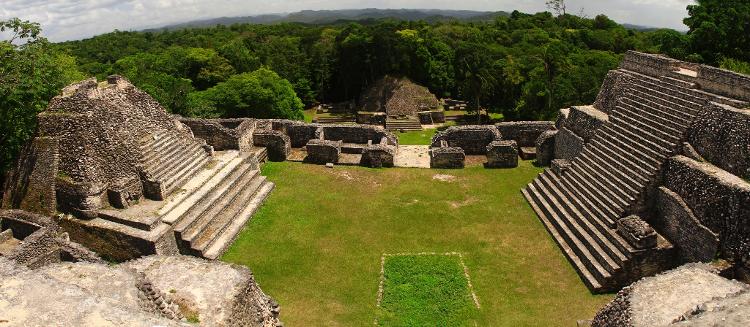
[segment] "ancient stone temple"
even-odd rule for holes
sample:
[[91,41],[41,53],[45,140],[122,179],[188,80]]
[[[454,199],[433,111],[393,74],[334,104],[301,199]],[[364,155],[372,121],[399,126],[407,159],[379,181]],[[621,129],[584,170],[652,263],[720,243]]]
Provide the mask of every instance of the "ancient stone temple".
[[[191,129],[167,113],[156,101],[121,77],[113,76],[100,83],[92,79],[65,88],[62,95],[53,99],[48,109],[39,115],[39,125],[37,138],[24,153],[18,167],[12,172],[8,181],[5,207],[23,209],[50,214],[58,210],[66,214],[59,222],[72,239],[112,260],[122,261],[152,254],[188,254],[213,259],[222,254],[273,188],[273,184],[260,175],[258,161],[265,157],[266,149],[253,147],[250,139],[242,138],[228,146],[217,142],[218,136],[209,140],[226,151],[217,152],[202,139],[194,137]],[[255,122],[249,122],[239,130],[252,130]],[[42,208],[33,208],[30,203],[41,203]]]
[[536,142],[540,163],[553,164],[522,192],[588,287],[595,292],[614,290],[638,280],[686,262],[706,261],[722,258],[734,266],[736,274],[747,276],[750,266],[750,161],[750,77],[711,67],[687,63],[656,55],[628,52],[618,70],[608,73],[595,104],[561,110],[556,131],[544,132]]
[[390,130],[421,130],[421,126],[420,113],[426,113],[424,116],[432,118],[430,111],[438,109],[439,101],[426,87],[415,84],[407,78],[398,78],[387,75],[377,81],[362,93],[359,100],[359,105],[362,111],[369,112],[385,112],[386,116],[385,127]]

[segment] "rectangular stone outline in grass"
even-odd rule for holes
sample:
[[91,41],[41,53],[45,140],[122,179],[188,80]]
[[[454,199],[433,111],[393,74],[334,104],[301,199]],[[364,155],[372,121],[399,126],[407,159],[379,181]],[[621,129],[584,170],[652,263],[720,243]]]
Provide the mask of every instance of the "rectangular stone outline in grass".
[[[467,287],[472,299],[473,306],[480,310],[481,306],[479,300],[474,290],[469,273],[469,271],[464,261],[463,256],[460,252],[447,252],[443,253],[431,252],[421,252],[417,253],[398,253],[392,254],[384,253],[381,257],[381,262],[380,277],[377,298],[377,302],[376,306],[378,310],[381,310],[381,306],[384,294],[385,278],[385,272],[386,258],[400,256],[453,256],[457,257],[465,278]],[[375,326],[379,325],[377,314],[374,322]]]

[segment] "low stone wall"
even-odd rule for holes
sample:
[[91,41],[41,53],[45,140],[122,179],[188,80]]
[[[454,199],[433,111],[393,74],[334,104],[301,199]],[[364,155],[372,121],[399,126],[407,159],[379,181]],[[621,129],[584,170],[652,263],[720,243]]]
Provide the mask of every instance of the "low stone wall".
[[260,131],[256,131],[253,135],[253,142],[255,146],[267,148],[269,161],[285,161],[291,151],[291,142],[289,136],[279,131],[271,130],[264,130]]
[[750,179],[750,110],[743,110],[713,103],[699,115],[687,132],[687,140],[697,152],[701,156],[713,164],[735,175]]
[[439,132],[432,138],[431,147],[440,147],[442,141],[447,142],[447,147],[457,147],[463,149],[466,155],[486,155],[487,147],[491,142],[502,140],[502,136],[495,126],[487,125],[470,125],[468,126],[456,126],[450,127],[444,131]]
[[705,65],[699,65],[697,72],[697,81],[703,90],[729,97],[740,99],[746,101],[750,101],[750,76],[740,74],[730,71]]
[[693,212],[700,223],[715,233],[721,235],[720,246],[722,257],[742,264],[746,267],[750,267],[750,183],[738,177],[707,163],[698,162],[683,156],[677,156],[668,160],[664,167],[663,180],[664,186],[680,196]]
[[541,134],[547,131],[555,129],[555,123],[551,121],[521,121],[519,122],[503,122],[495,125],[502,136],[503,140],[512,140],[516,142],[518,147],[536,147],[536,141]]
[[563,125],[565,127],[583,139],[586,144],[593,138],[597,131],[599,129],[607,123],[609,118],[608,115],[601,111],[596,109],[592,106],[575,106],[570,108],[570,112]]
[[465,155],[464,150],[458,147],[438,147],[429,149],[430,161],[430,168],[445,169],[460,169],[465,167]]
[[360,165],[373,168],[390,167],[394,167],[394,159],[397,151],[395,146],[382,144],[367,145],[363,150]]
[[487,163],[483,164],[485,168],[514,168],[518,166],[519,149],[515,140],[505,140],[503,141],[494,141],[487,146],[486,154],[487,156]]
[[252,135],[255,128],[255,123],[254,119],[243,118],[233,119],[206,119],[180,118],[179,121],[189,127],[195,136],[204,140],[217,151],[232,150],[245,150],[252,146]]
[[584,139],[578,136],[567,128],[565,127],[560,129],[555,138],[555,151],[554,149],[555,159],[561,159],[572,160],[580,154],[585,144]]
[[15,167],[9,172],[1,205],[0,207],[7,209],[20,209],[45,215],[54,215],[57,211],[57,201],[55,189],[55,183],[58,173],[59,156],[57,139],[45,137],[37,137],[21,151],[20,157]]
[[326,125],[322,127],[323,129],[323,135],[325,140],[337,141],[341,141],[344,143],[352,143],[367,144],[370,140],[374,144],[384,143],[381,141],[385,138],[386,144],[393,145],[397,145],[398,143],[397,137],[383,128],[378,126],[358,125]]
[[702,224],[698,219],[690,208],[680,196],[667,188],[661,187],[657,190],[656,199],[657,215],[654,217],[653,224],[659,231],[677,247],[678,254],[682,263],[695,262],[710,262],[715,258],[719,247],[719,240],[718,235]]
[[660,55],[649,54],[632,51],[628,51],[625,55],[621,63],[620,68],[629,70],[656,77],[664,76],[679,68],[680,64],[680,61]]
[[555,157],[555,149],[556,137],[559,131],[555,130],[546,131],[539,136],[536,141],[536,146],[537,164],[545,166],[549,166]]
[[307,155],[304,160],[305,162],[318,164],[337,163],[341,150],[342,141],[319,140],[315,139],[309,141],[305,147],[307,152]]

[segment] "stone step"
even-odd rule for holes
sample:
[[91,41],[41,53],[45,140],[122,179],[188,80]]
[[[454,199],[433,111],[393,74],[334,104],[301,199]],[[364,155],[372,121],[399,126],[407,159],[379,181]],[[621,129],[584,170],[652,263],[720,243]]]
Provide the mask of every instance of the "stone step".
[[532,186],[530,183],[528,187],[521,190],[522,194],[526,198],[532,209],[537,215],[554,240],[563,251],[562,252],[578,273],[580,278],[589,289],[593,292],[601,293],[607,290],[591,272],[586,267],[578,256],[573,252],[569,246],[546,217],[544,213],[536,202],[535,198],[531,196],[531,190]]
[[613,118],[627,123],[651,134],[668,144],[675,144],[680,141],[684,133],[679,131],[676,131],[666,126],[654,122],[648,121],[639,116],[624,115],[620,112],[616,110],[614,114],[609,116],[611,120]]
[[653,111],[659,111],[664,113],[673,119],[677,119],[681,123],[686,126],[691,122],[693,117],[698,113],[694,112],[698,110],[699,107],[691,108],[672,102],[668,99],[663,99],[654,97],[646,93],[640,89],[634,89],[629,92],[629,96],[624,98],[640,104],[645,108],[649,108]]
[[695,96],[676,90],[666,88],[662,85],[654,84],[644,85],[636,83],[630,86],[631,88],[640,92],[643,94],[644,98],[649,99],[656,103],[660,103],[665,106],[667,110],[675,114],[687,114],[694,115],[698,114],[698,110],[702,107],[703,100]]
[[596,187],[600,194],[604,196],[605,204],[607,204],[617,212],[625,211],[624,210],[630,202],[628,197],[617,185],[607,178],[604,172],[596,170],[583,161],[583,158],[578,158],[572,162],[571,173],[576,173],[583,178],[586,178],[595,187]]
[[160,153],[167,151],[169,149],[174,148],[175,143],[179,141],[175,138],[169,137],[164,137],[163,139],[157,140],[153,143],[148,145],[141,148],[141,152],[143,155],[141,162],[144,167],[149,167],[153,166],[155,161],[157,161],[160,157]]
[[234,241],[244,227],[247,222],[254,214],[273,190],[275,185],[272,182],[266,181],[243,212],[238,215],[226,228],[220,236],[214,239],[202,253],[203,257],[209,259],[218,259]]
[[591,146],[584,150],[601,164],[609,166],[618,171],[621,176],[626,179],[631,186],[635,188],[641,185],[645,185],[650,181],[653,176],[650,172],[645,169],[638,169],[641,167],[629,159],[624,157],[617,153],[608,151],[606,147],[593,144]]
[[104,209],[99,211],[97,216],[102,219],[121,224],[142,230],[149,231],[155,228],[160,222],[159,216],[146,215],[130,216],[118,210],[112,209]]
[[635,117],[651,124],[660,126],[672,133],[681,135],[687,126],[687,122],[684,124],[677,122],[677,119],[670,117],[669,115],[657,110],[647,110],[641,103],[640,107],[631,104],[634,100],[623,98],[618,104],[614,112],[624,115],[629,115]]
[[173,174],[176,169],[187,161],[193,159],[198,156],[207,153],[201,147],[196,144],[191,144],[169,154],[165,154],[159,162],[158,166],[154,167],[154,169],[149,171],[156,180],[163,180],[165,176]]
[[575,184],[579,184],[584,195],[599,209],[606,215],[615,221],[621,217],[623,209],[612,200],[609,197],[607,193],[603,191],[603,187],[594,183],[589,177],[582,177],[582,175],[575,170],[571,169],[566,172],[566,179],[569,180]]
[[693,82],[684,80],[680,78],[676,77],[668,76],[663,76],[659,78],[663,81],[661,82],[669,84],[682,88],[688,88],[688,89],[697,87],[697,84]]
[[186,150],[185,147],[191,144],[186,144],[177,138],[169,137],[171,141],[168,142],[157,148],[150,149],[148,150],[151,155],[150,159],[144,162],[144,166],[152,170],[156,170],[160,168],[165,162],[174,157],[179,155]]
[[554,239],[563,250],[563,252],[573,264],[575,268],[583,278],[583,281],[592,289],[599,290],[612,278],[611,274],[598,264],[590,253],[580,242],[577,238],[572,237],[569,231],[558,229],[557,225],[551,221],[556,218],[554,212],[534,183],[531,183],[525,190],[524,196],[529,199],[529,203],[533,203],[532,207],[535,210]]
[[264,196],[260,201],[255,201],[267,181],[264,176],[260,176],[251,182],[246,183],[242,193],[238,194],[237,198],[229,203],[228,207],[223,210],[220,215],[215,216],[197,235],[190,239],[185,240],[190,242],[192,249],[202,256],[211,244],[215,243],[217,239],[221,237],[232,223],[239,218],[246,222],[251,217],[262,203],[265,198]]
[[641,188],[646,184],[639,184],[633,176],[625,173],[625,168],[610,162],[609,158],[602,158],[594,156],[582,155],[581,157],[581,161],[586,163],[590,167],[598,170],[610,178],[611,178],[613,183],[624,191],[626,196],[633,197],[639,193]]
[[206,243],[211,241],[213,237],[220,233],[233,217],[245,207],[251,198],[260,187],[266,178],[257,174],[250,179],[237,180],[234,184],[233,189],[218,201],[213,203],[211,208],[200,216],[186,229],[181,234],[181,240],[195,252],[199,244],[205,247]]
[[637,78],[634,83],[631,84],[631,87],[638,87],[660,98],[669,97],[689,107],[699,107],[704,100],[697,95],[694,90],[678,87],[664,83],[664,82],[658,79],[648,77],[644,79],[645,75],[629,71],[627,72],[641,78]]
[[174,220],[173,226],[178,239],[181,239],[181,233],[192,225],[197,218],[210,208],[213,204],[218,201],[230,191],[236,181],[246,176],[247,174],[257,175],[257,170],[254,172],[248,164],[241,164],[232,169],[231,173],[217,184],[206,194],[202,197],[192,206],[181,214]]
[[566,195],[564,195],[550,179],[546,173],[542,173],[538,179],[541,184],[553,198],[547,198],[548,202],[557,206],[558,213],[570,230],[572,230],[580,240],[584,241],[584,245],[596,256],[598,260],[609,272],[614,274],[618,272],[628,257],[623,253],[613,244],[608,240],[608,233],[602,233],[594,224],[581,214]]
[[609,127],[623,131],[632,135],[637,138],[632,140],[643,144],[661,154],[669,153],[676,145],[676,141],[671,142],[653,134],[651,132],[647,131],[642,128],[631,123],[623,120],[619,117],[614,117],[610,116],[610,123]]
[[169,199],[167,203],[160,209],[158,213],[162,221],[169,224],[174,224],[180,217],[185,212],[194,206],[217,186],[241,164],[245,161],[245,158],[239,156],[238,151],[232,151],[226,156],[221,156],[214,170],[206,170],[202,176],[197,176],[188,183],[201,185],[198,187],[194,187],[192,192],[183,193]]
[[621,138],[620,140],[650,158],[656,163],[662,162],[670,151],[649,141],[646,138],[624,128],[620,125],[611,124],[604,127],[602,129],[604,133],[610,133],[615,138]]
[[603,151],[607,151],[616,153],[623,157],[631,159],[631,161],[637,164],[636,166],[649,173],[653,173],[659,168],[660,161],[652,156],[654,155],[650,153],[645,153],[640,149],[640,145],[634,146],[623,141],[622,136],[618,134],[600,133],[592,140],[591,145],[594,146]]
[[170,176],[169,179],[165,180],[165,190],[168,195],[179,188],[202,170],[206,168],[211,159],[206,152],[201,156],[196,156],[193,160],[178,168],[178,171]]
[[574,191],[579,198],[586,201],[590,205],[590,209],[596,213],[600,217],[607,220],[608,222],[614,224],[620,217],[620,212],[616,212],[609,206],[604,204],[599,197],[599,193],[591,190],[591,185],[584,180],[579,180],[573,176],[569,176],[568,172],[566,172],[566,176],[561,179],[563,185],[564,185],[569,189]]

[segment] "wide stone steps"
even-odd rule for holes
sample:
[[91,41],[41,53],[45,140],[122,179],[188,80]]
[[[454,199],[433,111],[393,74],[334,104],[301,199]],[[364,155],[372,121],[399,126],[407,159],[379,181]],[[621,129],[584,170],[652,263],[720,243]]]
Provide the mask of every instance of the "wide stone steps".
[[240,154],[235,151],[225,155],[220,162],[221,167],[214,168],[215,172],[212,176],[202,176],[202,181],[190,181],[188,185],[195,184],[200,186],[191,190],[190,194],[185,194],[164,206],[160,212],[162,221],[172,225],[181,253],[199,256],[210,259],[214,259],[220,256],[237,236],[245,224],[262,204],[265,199],[273,188],[273,184],[260,175],[256,162],[250,159],[254,155]]
[[162,198],[166,197],[179,188],[202,170],[209,163],[211,158],[200,141],[187,138],[183,136],[170,133],[159,133],[151,136],[140,144],[141,166],[148,180],[160,184],[163,191]]
[[[627,268],[632,258],[644,250],[637,250],[617,233],[616,226],[619,219],[642,207],[645,201],[644,193],[658,175],[664,161],[672,155],[684,138],[684,132],[703,108],[705,100],[688,89],[682,89],[687,83],[673,83],[668,79],[660,80],[633,74],[639,79],[628,87],[609,116],[609,120],[584,147],[582,151],[560,175],[548,169],[525,188],[522,192],[586,284],[594,293],[615,289],[620,282],[637,279],[642,276],[630,276]],[[640,269],[635,269],[633,274],[639,274]]]
[[420,131],[423,129],[421,124],[418,119],[414,118],[414,119],[403,120],[399,119],[386,119],[386,123],[385,126],[387,130],[392,131],[402,130],[407,131]]

